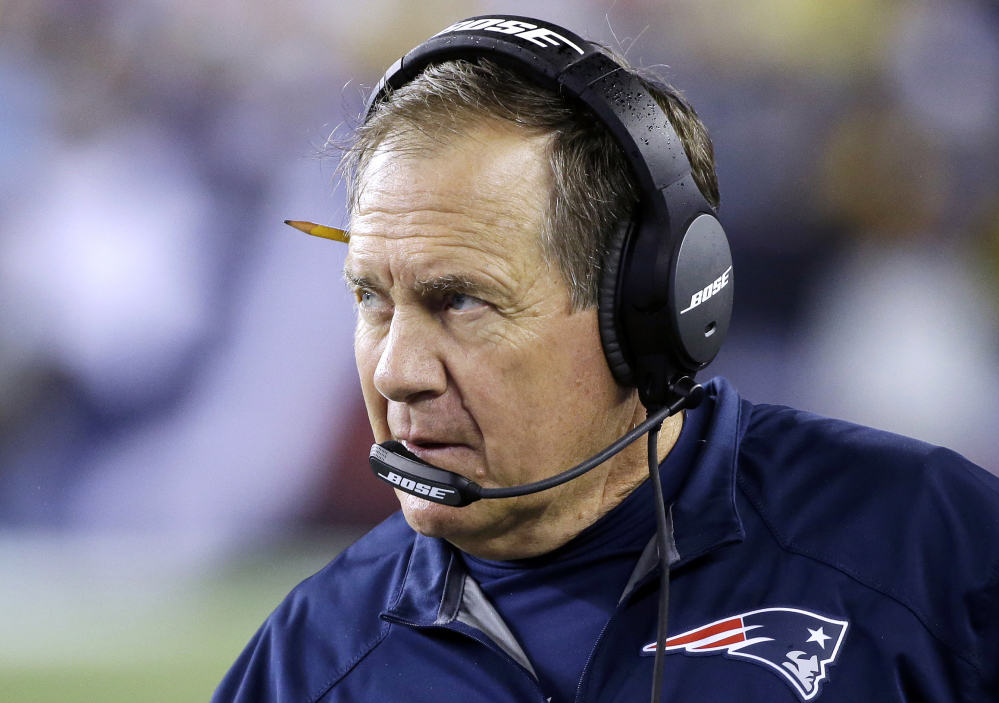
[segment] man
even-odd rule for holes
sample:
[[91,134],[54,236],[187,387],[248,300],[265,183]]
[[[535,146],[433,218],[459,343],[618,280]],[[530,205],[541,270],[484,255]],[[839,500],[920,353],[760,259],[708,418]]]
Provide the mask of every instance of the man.
[[[519,485],[552,476],[603,449],[647,417],[637,390],[616,382],[601,347],[597,302],[610,241],[636,208],[640,194],[619,148],[596,119],[578,105],[494,62],[475,58],[434,64],[381,100],[362,126],[349,155],[353,168],[349,252],[344,273],[357,298],[356,360],[375,440],[400,440],[416,457],[488,487]],[[995,700],[999,695],[999,481],[953,453],[896,436],[783,408],[751,405],[716,378],[703,405],[666,420],[657,446],[663,490],[672,518],[670,626],[662,694],[668,701],[919,701]],[[531,495],[450,507],[399,491],[401,510],[296,589],[265,623],[217,690],[215,701],[627,701],[646,698],[652,674],[659,572],[653,540],[656,527],[643,447],[635,444],[577,480]],[[710,141],[692,109],[672,89],[646,82],[683,142],[697,187],[713,207],[718,195]]]

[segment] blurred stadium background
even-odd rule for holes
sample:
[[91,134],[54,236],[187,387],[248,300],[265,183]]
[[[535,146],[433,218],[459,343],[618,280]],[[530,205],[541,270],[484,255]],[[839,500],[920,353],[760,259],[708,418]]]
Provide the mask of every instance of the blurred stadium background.
[[731,339],[714,366],[753,401],[786,403],[904,433],[954,448],[994,472],[999,471],[999,276],[999,7],[984,0],[589,0],[574,1],[372,0],[0,0],[0,701],[204,701],[251,634],[289,588],[394,509],[394,498],[368,475],[365,458],[370,438],[351,356],[352,303],[338,277],[345,249],[283,227],[286,217],[342,226],[345,212],[332,161],[316,157],[330,132],[356,118],[364,91],[404,51],[457,19],[481,13],[537,14],[615,46],[684,90],[711,129],[717,149],[725,223],[734,245],[738,297]]

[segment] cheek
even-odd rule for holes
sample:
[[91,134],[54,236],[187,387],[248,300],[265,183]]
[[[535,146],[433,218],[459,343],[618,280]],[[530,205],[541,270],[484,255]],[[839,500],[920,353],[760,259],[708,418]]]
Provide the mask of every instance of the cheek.
[[490,360],[497,384],[503,388],[515,389],[526,406],[550,407],[554,404],[578,402],[585,400],[602,406],[616,402],[619,394],[602,350],[594,312],[582,311],[561,319],[546,321],[511,344],[499,346]]
[[[614,381],[601,347],[594,313],[581,312],[559,321],[529,340],[530,344],[496,353],[494,363],[483,362],[476,378],[486,375],[492,387],[489,393],[478,394],[481,405],[494,410],[489,416],[495,425],[484,430],[490,435],[519,438],[513,443],[529,452],[564,452],[567,446],[598,444],[611,437],[601,432],[604,424],[616,426],[614,414],[631,394]],[[504,446],[504,454],[513,451],[512,447]],[[476,391],[483,387],[476,382]]]
[[386,330],[379,326],[372,325],[359,318],[355,326],[354,335],[354,345],[355,361],[362,384],[371,383],[373,378],[386,342]]
[[506,431],[513,420],[524,413],[524,397],[531,385],[532,376],[526,367],[530,357],[520,353],[518,349],[507,343],[493,344],[488,342],[476,344],[454,344],[444,355],[449,381],[465,409],[485,431]]
[[391,438],[386,419],[387,411],[387,400],[375,389],[374,376],[380,358],[384,336],[377,333],[359,321],[355,330],[354,349],[356,365],[369,420],[377,442],[381,442]]
[[[560,328],[556,334],[546,328],[548,320],[538,320],[536,327],[530,324],[492,336],[483,343],[464,346],[448,356],[452,381],[458,389],[465,407],[474,418],[486,442],[492,479],[520,482],[526,477],[506,475],[509,469],[518,472],[533,464],[524,457],[531,456],[545,464],[553,437],[562,437],[567,416],[576,414],[581,401],[590,393],[591,380],[587,378],[591,366],[604,364],[602,353],[592,359],[583,357],[581,350],[587,344],[573,337],[577,330]],[[567,405],[575,410],[571,413],[564,412]]]

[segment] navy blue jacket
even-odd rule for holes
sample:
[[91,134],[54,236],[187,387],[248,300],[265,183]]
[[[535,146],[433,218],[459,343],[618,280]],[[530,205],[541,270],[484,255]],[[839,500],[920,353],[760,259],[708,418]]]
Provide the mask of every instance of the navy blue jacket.
[[[675,544],[663,701],[707,703],[742,701],[792,702],[999,701],[999,480],[951,451],[875,430],[782,407],[749,404],[720,378],[709,385],[710,420],[702,447],[671,508]],[[300,584],[265,622],[216,691],[214,703],[306,703],[341,701],[544,701],[529,661],[448,542],[416,535],[397,513],[341,554],[322,571]],[[597,641],[580,681],[576,701],[642,701],[650,695],[659,575],[653,549],[641,556],[619,605]]]

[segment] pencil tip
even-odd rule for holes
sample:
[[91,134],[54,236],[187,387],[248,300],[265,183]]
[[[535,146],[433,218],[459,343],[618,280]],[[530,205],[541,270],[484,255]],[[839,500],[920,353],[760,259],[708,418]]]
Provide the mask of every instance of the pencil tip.
[[311,234],[313,229],[317,226],[313,223],[304,221],[299,221],[285,220],[284,223],[300,231]]
[[286,224],[310,235],[342,242],[347,243],[350,237],[348,232],[342,230],[304,221],[300,221],[284,220]]

